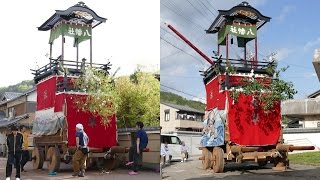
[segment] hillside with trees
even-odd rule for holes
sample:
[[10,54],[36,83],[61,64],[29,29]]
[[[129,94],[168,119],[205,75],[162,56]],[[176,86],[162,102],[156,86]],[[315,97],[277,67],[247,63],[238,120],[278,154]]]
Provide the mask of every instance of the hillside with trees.
[[5,92],[18,92],[22,93],[25,92],[30,89],[34,87],[35,85],[33,80],[25,80],[17,84],[8,86],[9,87],[0,87],[0,94],[3,94]]
[[189,100],[185,98],[170,92],[166,92],[162,91],[160,93],[160,101],[163,102],[171,103],[175,104],[188,106],[198,110],[203,111],[205,110],[205,104],[202,103],[198,101]]

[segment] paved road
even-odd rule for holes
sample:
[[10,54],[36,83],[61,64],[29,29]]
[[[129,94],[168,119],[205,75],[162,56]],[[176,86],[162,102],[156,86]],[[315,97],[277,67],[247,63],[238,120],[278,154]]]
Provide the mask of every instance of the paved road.
[[198,157],[194,157],[189,161],[184,163],[178,162],[172,163],[171,165],[164,168],[162,177],[166,180],[180,180],[184,179],[195,180],[207,180],[218,179],[239,180],[243,179],[248,180],[276,180],[280,179],[287,180],[303,180],[305,179],[320,180],[320,167],[294,164],[290,164],[290,169],[284,172],[278,172],[272,170],[272,165],[268,165],[263,168],[258,167],[255,163],[249,163],[240,165],[235,163],[225,165],[225,173],[215,173],[211,170],[203,170],[201,166],[201,161],[198,160]]
[[[76,177],[71,177],[72,173],[71,166],[69,165],[61,164],[61,171],[55,176],[50,176],[48,175],[48,171],[46,169],[40,170],[34,170],[33,171],[31,162],[30,162],[26,165],[25,169],[28,171],[21,174],[21,179],[24,180],[53,180],[72,179],[76,179],[85,180],[89,179],[100,180],[107,180],[105,179],[112,180],[114,179],[119,180],[128,180],[126,179],[135,180],[159,180],[161,175],[157,172],[150,170],[144,170],[139,173],[139,175],[130,176],[127,169],[117,169],[113,171],[106,173],[101,173],[100,171],[96,170],[88,170],[86,173],[86,177],[82,178]],[[5,179],[5,175],[6,159],[4,158],[0,158],[0,180],[4,180]],[[12,177],[11,179],[13,180],[15,175],[15,168],[13,171]],[[44,164],[44,167],[46,167],[46,164]]]

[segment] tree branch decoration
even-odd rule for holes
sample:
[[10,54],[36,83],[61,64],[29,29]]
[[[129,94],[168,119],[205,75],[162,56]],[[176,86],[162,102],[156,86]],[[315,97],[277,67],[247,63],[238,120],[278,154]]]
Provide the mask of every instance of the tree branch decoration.
[[268,77],[270,78],[265,77],[261,79],[255,78],[253,74],[252,77],[242,79],[241,86],[242,91],[231,90],[230,96],[236,103],[240,94],[248,95],[252,95],[254,99],[257,99],[265,112],[271,111],[275,103],[283,100],[292,99],[297,92],[293,87],[293,83],[284,81],[280,79],[280,73],[285,72],[289,67],[281,68],[280,70],[276,70],[276,65],[271,66],[273,67],[268,67],[270,71],[274,73],[273,77]]
[[83,98],[76,99],[76,104],[78,108],[84,112],[91,112],[95,116],[101,116],[101,122],[104,126],[108,126],[110,122],[110,117],[114,115],[116,111],[119,99],[116,92],[115,87],[113,76],[109,76],[104,72],[100,70],[93,68],[87,67],[83,73],[84,74],[74,81],[75,85],[79,90],[88,94],[88,95]]

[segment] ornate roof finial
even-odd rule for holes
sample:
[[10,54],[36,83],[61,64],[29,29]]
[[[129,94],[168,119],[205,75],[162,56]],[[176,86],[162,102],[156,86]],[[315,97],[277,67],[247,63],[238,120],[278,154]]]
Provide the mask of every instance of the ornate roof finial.
[[238,5],[246,6],[250,6],[248,2],[244,1]]
[[83,7],[86,7],[85,3],[81,1],[76,4]]

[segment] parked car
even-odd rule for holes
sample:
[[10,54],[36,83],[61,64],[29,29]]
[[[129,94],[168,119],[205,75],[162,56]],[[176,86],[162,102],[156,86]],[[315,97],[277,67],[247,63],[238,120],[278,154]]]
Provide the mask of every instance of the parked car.
[[166,142],[168,143],[169,153],[171,157],[171,161],[175,161],[179,160],[180,162],[181,158],[181,142],[180,138],[176,135],[172,134],[161,134],[161,142],[162,144]]

